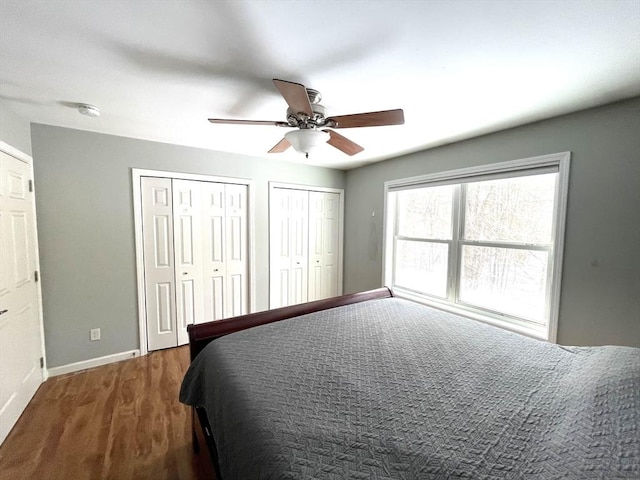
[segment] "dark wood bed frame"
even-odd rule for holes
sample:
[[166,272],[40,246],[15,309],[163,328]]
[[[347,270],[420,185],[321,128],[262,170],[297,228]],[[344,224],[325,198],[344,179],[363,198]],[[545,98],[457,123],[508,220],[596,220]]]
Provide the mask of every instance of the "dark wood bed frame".
[[[237,317],[188,326],[190,352],[191,362],[212,341],[225,335],[257,326],[275,322],[311,313],[370,300],[393,297],[393,293],[387,286],[373,290],[334,297],[307,303],[243,315]],[[222,478],[219,471],[217,451],[206,412],[203,408],[194,408],[192,416],[193,447],[195,454],[200,451],[198,437],[203,436],[218,479]],[[197,414],[201,430],[201,435],[198,434],[195,418]]]

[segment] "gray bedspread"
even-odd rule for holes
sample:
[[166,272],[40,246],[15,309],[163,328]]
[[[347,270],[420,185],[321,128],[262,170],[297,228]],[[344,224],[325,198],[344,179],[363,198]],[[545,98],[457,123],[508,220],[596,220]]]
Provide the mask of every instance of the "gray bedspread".
[[364,302],[238,332],[212,342],[193,362],[183,381],[180,400],[189,405],[206,407],[217,445],[223,480],[283,479],[640,479],[640,349],[627,347],[565,347],[541,342],[394,297]]

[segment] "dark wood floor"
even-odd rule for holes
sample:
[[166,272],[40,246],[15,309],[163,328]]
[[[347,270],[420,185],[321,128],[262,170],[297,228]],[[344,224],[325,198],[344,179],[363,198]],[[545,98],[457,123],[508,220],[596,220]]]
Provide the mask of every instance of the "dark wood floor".
[[149,355],[73,374],[51,378],[42,385],[14,428],[0,448],[0,480],[41,479],[165,479],[196,480],[214,477],[205,448],[198,456],[193,454],[191,443],[191,411],[177,400],[180,384],[189,362],[187,346],[155,352]]

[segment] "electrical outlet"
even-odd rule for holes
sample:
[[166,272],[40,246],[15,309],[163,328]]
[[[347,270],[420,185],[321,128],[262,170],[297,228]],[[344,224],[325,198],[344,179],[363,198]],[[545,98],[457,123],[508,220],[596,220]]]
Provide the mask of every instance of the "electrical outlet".
[[90,329],[90,339],[91,341],[95,341],[100,340],[101,336],[101,333],[100,328]]

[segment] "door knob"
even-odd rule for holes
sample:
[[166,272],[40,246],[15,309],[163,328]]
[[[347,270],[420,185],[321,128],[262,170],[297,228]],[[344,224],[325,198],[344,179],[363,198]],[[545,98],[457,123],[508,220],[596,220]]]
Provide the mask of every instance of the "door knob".
[[0,311],[0,315],[2,315],[8,312],[8,309],[5,309]]

